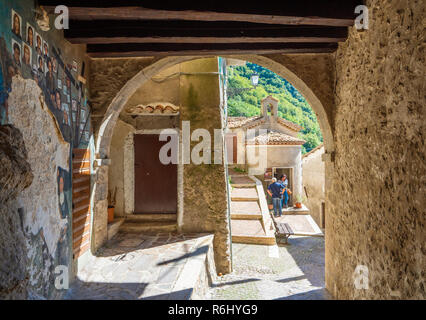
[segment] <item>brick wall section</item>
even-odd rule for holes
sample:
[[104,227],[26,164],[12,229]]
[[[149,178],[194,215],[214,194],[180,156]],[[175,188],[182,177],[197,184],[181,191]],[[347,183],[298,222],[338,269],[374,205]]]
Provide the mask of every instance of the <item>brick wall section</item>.
[[[337,75],[335,137],[336,150],[335,167],[331,188],[328,192],[326,227],[326,285],[334,296],[341,299],[390,299],[395,298],[412,299],[425,299],[425,210],[425,129],[424,125],[425,85],[424,76],[425,64],[423,19],[425,15],[425,1],[383,1],[367,1],[370,18],[369,30],[362,32],[351,29],[348,40],[339,46],[336,56],[336,71]],[[352,275],[358,263],[369,267],[369,290],[355,290]]]

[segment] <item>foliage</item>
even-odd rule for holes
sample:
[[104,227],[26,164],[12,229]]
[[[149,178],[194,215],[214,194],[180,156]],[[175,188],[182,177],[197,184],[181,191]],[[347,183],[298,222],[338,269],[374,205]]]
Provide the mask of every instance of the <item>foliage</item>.
[[255,89],[247,90],[228,98],[228,112],[229,116],[257,116],[261,114],[261,100],[267,96],[272,95],[279,100],[278,111],[279,116],[302,126],[303,128],[298,136],[307,142],[302,146],[302,152],[306,153],[321,144],[323,140],[321,131],[315,114],[305,99],[288,81],[269,70],[258,65],[247,62],[246,66],[228,67],[228,86],[231,90],[241,88],[248,88],[252,87],[250,80],[251,75],[256,71],[259,75],[259,84]]

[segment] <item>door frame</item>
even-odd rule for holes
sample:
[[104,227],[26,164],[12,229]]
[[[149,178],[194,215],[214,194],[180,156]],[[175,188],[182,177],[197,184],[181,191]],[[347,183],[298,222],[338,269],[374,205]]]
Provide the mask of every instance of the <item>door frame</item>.
[[[281,167],[272,167],[272,177],[275,177],[276,173],[276,169],[288,169],[290,173],[289,172],[290,177],[286,177],[289,178],[289,184],[288,186],[291,191],[294,192],[294,167],[283,167],[279,166]],[[293,204],[293,199],[290,195],[288,204]]]
[[[135,176],[134,165],[135,161],[134,156],[134,135],[152,134],[151,135],[155,134],[159,135],[164,129],[143,129],[141,130],[136,130],[128,134],[125,140],[124,151],[124,199],[128,199],[125,202],[125,215],[128,216],[134,215],[134,202],[135,180]],[[181,130],[177,128],[172,128],[176,131],[178,142],[178,153],[177,176],[177,227],[179,232],[181,230],[183,223],[183,167],[180,157],[182,153],[182,145]]]

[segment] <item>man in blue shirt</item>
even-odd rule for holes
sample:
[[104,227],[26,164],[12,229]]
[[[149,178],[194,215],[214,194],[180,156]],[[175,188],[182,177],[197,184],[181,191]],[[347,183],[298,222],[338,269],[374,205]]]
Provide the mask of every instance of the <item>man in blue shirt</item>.
[[272,178],[272,182],[268,187],[267,193],[268,191],[268,193],[272,198],[274,213],[274,217],[278,217],[282,215],[282,201],[281,201],[284,190],[284,187],[282,183],[279,182],[278,183],[276,177]]

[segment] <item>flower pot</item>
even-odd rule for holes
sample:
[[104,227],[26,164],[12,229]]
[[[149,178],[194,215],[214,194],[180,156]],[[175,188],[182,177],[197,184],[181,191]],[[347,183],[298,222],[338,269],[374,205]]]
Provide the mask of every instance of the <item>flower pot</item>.
[[296,202],[295,205],[295,207],[299,209],[302,208],[302,203],[300,202]]
[[108,223],[109,223],[113,222],[114,218],[114,207],[112,206],[108,206]]
[[273,208],[273,204],[268,204],[269,211],[270,210],[274,209]]

